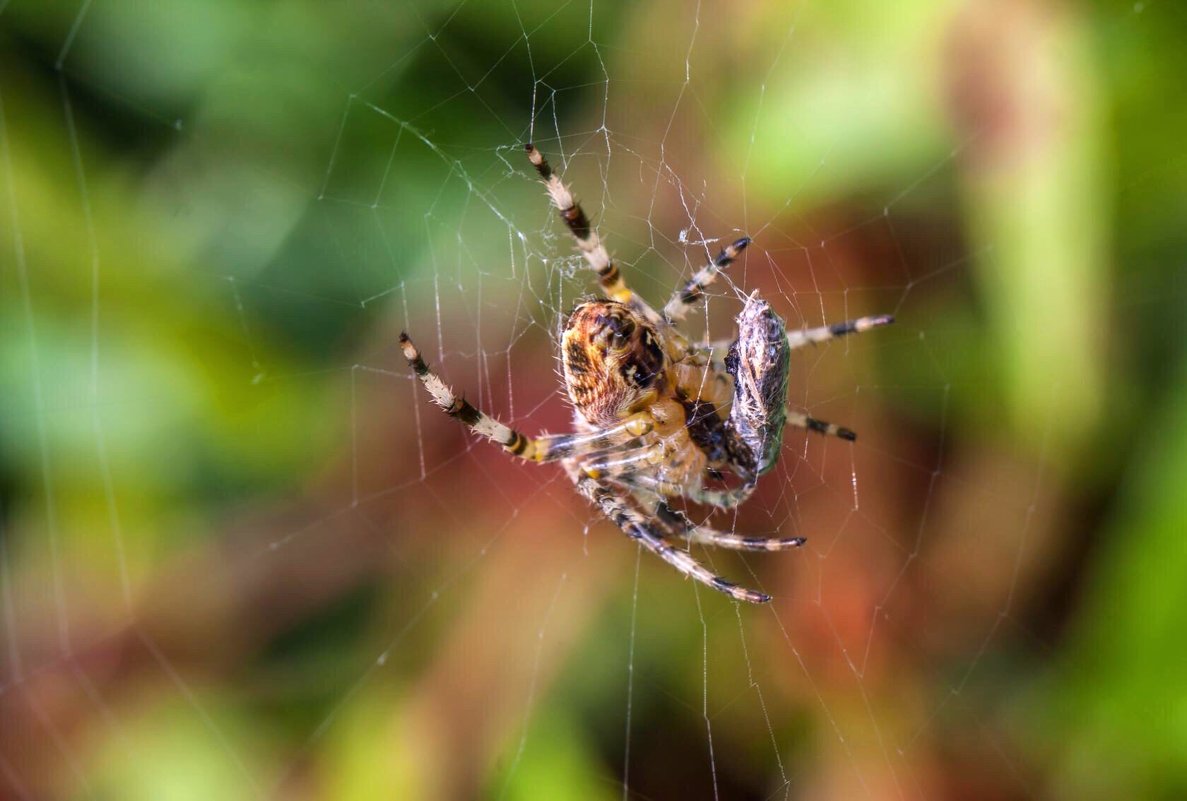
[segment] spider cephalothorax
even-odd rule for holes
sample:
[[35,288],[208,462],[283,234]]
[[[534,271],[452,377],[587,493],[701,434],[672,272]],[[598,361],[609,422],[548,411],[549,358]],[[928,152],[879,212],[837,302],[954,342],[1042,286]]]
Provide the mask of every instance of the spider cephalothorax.
[[668,503],[676,497],[719,508],[734,508],[748,497],[758,478],[776,465],[786,424],[854,441],[852,431],[786,409],[786,400],[791,350],[890,323],[890,316],[865,317],[833,325],[788,332],[782,319],[756,294],[747,298],[737,320],[737,335],[734,341],[691,345],[677,326],[711,283],[751,243],[747,237],[732,241],[675,292],[660,312],[629,289],[582,208],[539,151],[529,144],[526,152],[587,263],[594,270],[607,298],[580,303],[570,316],[562,336],[561,355],[567,392],[574,406],[575,433],[530,438],[486,415],[456,394],[428,367],[406,333],[399,337],[404,356],[437,405],[481,435],[523,459],[537,462],[560,461],[580,492],[632,538],[686,574],[738,600],[759,603],[770,601],[770,595],[737,586],[713,574],[672,541],[684,540],[738,550],[769,551],[802,546],[803,537],[749,537],[699,526]]

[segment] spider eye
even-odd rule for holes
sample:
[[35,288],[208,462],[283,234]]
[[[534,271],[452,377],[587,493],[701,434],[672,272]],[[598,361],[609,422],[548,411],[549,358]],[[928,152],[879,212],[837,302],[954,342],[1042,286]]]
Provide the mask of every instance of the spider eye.
[[599,316],[596,320],[597,325],[608,334],[611,344],[617,347],[621,348],[627,345],[635,331],[635,324],[630,320],[615,316]]

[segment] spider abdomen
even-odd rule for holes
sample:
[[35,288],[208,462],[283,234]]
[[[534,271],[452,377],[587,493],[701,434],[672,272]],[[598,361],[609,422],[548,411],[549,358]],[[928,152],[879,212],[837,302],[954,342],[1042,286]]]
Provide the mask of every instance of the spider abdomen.
[[562,338],[562,358],[567,392],[577,411],[589,423],[596,426],[614,425],[628,415],[641,410],[658,398],[667,386],[667,360],[658,335],[650,323],[628,305],[612,300],[597,300],[580,304],[571,314]]

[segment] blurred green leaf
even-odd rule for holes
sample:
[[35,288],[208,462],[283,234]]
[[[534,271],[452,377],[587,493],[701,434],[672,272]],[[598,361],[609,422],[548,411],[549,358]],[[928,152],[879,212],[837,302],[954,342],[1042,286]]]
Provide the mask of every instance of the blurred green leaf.
[[1179,384],[1159,414],[1147,422],[1138,464],[1126,475],[1114,511],[1095,552],[1095,565],[1083,589],[1083,605],[1052,686],[1041,685],[1032,701],[1046,712],[1059,767],[1056,785],[1060,797],[1082,799],[1133,798],[1180,799],[1187,790],[1187,639],[1183,635],[1184,612],[1187,608],[1187,506],[1184,502],[1184,483],[1187,479],[1187,382],[1181,372]]

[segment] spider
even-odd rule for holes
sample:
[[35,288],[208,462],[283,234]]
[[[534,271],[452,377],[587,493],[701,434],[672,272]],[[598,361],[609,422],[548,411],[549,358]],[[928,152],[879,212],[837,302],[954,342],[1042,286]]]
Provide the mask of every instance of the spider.
[[779,457],[785,424],[853,441],[855,432],[786,408],[790,350],[894,322],[890,315],[865,317],[828,326],[787,331],[784,321],[755,293],[748,297],[737,319],[737,338],[731,342],[693,344],[677,327],[721,271],[734,262],[751,241],[744,237],[732,242],[677,290],[659,312],[630,290],[578,201],[542,155],[530,142],[525,151],[588,266],[596,273],[605,298],[582,301],[569,316],[560,344],[565,385],[574,409],[574,433],[528,437],[474,407],[431,371],[407,333],[399,334],[403,354],[437,406],[481,436],[523,460],[539,463],[560,462],[580,493],[631,538],[685,574],[737,600],[760,604],[772,600],[766,593],[741,587],[713,573],[672,542],[681,540],[742,551],[776,551],[803,546],[805,537],[754,537],[719,531],[696,523],[668,502],[678,498],[721,509],[732,509],[748,499],[759,477],[773,468]]

